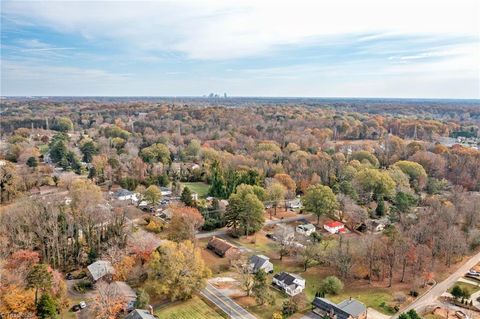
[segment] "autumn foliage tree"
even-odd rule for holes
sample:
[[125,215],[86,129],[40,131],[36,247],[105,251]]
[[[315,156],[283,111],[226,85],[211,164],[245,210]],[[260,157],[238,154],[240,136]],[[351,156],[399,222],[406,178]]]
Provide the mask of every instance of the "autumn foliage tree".
[[207,279],[211,274],[210,270],[206,266],[201,256],[199,248],[195,248],[192,242],[188,241],[177,243],[169,241],[164,241],[153,254],[148,264],[148,278],[147,285],[150,295],[164,296],[168,297],[171,301],[189,299],[196,292],[204,287]]
[[180,242],[186,240],[194,240],[196,232],[203,226],[204,222],[204,218],[196,208],[183,206],[170,206],[169,208],[172,212],[171,220],[168,226],[168,238],[173,241]]

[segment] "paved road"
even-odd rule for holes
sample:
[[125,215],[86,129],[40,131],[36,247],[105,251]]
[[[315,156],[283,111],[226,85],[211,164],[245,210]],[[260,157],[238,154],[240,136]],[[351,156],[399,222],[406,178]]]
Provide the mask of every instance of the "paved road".
[[[420,312],[421,311],[431,304],[432,304],[446,291],[456,282],[467,273],[469,269],[473,268],[474,266],[480,262],[480,252],[479,254],[474,255],[457,270],[447,278],[443,281],[434,286],[431,290],[419,298],[414,302],[404,309],[401,310],[401,312],[405,312],[414,309]],[[398,314],[391,317],[392,319],[396,319],[399,314]]]
[[[268,226],[285,223],[297,221],[308,218],[308,215],[301,215],[299,216],[298,216],[287,218],[276,220],[268,220],[265,224],[264,226]],[[219,236],[227,234],[228,230],[229,229],[220,229],[213,231],[209,232],[197,233],[196,236],[197,239],[207,238],[215,236]]]
[[199,293],[213,303],[223,311],[231,318],[236,319],[256,319],[256,317],[251,314],[217,289],[212,285],[208,283],[207,286]]

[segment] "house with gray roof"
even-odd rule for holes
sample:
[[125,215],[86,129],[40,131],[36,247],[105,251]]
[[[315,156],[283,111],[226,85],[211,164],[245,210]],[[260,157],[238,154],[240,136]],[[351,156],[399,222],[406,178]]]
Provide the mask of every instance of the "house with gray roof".
[[125,319],[156,319],[157,317],[153,315],[153,310],[151,309],[152,310],[135,309],[126,316]]
[[366,306],[362,303],[352,298],[347,299],[337,304],[336,304],[325,298],[317,297],[312,302],[314,308],[313,312],[323,318],[328,317],[332,319],[367,319],[367,310]]
[[273,277],[272,284],[280,289],[290,296],[294,296],[302,292],[305,288],[305,279],[298,275],[286,272],[282,272],[274,275]]
[[262,255],[255,255],[250,258],[249,268],[250,272],[255,273],[259,271],[259,270],[263,270],[267,273],[269,273],[273,272],[273,264],[269,261],[269,257]]
[[114,273],[114,269],[109,261],[99,260],[86,267],[90,276],[94,283],[101,279],[108,281],[111,281]]

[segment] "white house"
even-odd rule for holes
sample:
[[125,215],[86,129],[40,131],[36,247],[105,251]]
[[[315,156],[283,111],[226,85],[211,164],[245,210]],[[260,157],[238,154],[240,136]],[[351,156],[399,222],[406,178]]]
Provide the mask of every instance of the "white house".
[[263,255],[255,255],[250,258],[249,268],[250,272],[255,273],[259,271],[259,270],[263,270],[267,273],[269,273],[273,272],[273,264],[269,261],[269,257],[267,257]]
[[286,294],[290,296],[294,296],[302,292],[305,288],[305,279],[304,279],[298,275],[285,272],[274,274],[272,283],[276,286],[283,290]]
[[370,224],[371,230],[375,232],[380,232],[384,230],[386,225],[386,223],[382,221],[372,221]]
[[291,209],[298,209],[302,207],[302,204],[300,198],[296,197],[298,198],[296,198],[292,200],[287,201],[287,207]]
[[168,197],[172,195],[172,192],[170,188],[166,187],[160,187],[162,197]]
[[316,231],[316,227],[312,224],[308,223],[310,224],[306,224],[298,225],[296,228],[296,232],[303,235],[308,236],[309,236]]
[[332,221],[324,224],[324,229],[328,231],[329,233],[334,234],[341,233],[345,231],[345,226],[343,223],[336,221]]
[[135,193],[125,189],[120,189],[114,193],[113,194],[116,199],[122,201],[130,200],[132,202],[137,202],[138,200],[138,198],[136,194]]

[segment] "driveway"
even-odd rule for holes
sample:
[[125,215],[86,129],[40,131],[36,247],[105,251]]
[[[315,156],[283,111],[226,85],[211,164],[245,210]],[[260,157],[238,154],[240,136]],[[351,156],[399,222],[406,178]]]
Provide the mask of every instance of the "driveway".
[[220,309],[231,318],[236,319],[256,319],[256,317],[251,314],[246,310],[240,306],[230,298],[225,295],[212,285],[209,282],[206,287],[201,290],[200,294],[216,305]]
[[[302,215],[298,216],[287,218],[276,220],[269,220],[265,222],[264,226],[269,226],[279,224],[292,222],[301,220],[305,219],[309,216],[307,215]],[[228,229],[223,228],[225,229],[221,229],[209,232],[197,233],[195,238],[200,239],[207,238],[215,236],[221,236],[227,234],[228,230]]]
[[82,281],[82,279],[78,279],[76,280],[68,280],[66,281],[67,285],[67,293],[70,300],[75,300],[77,301],[82,300],[86,302],[87,304],[87,308],[80,310],[76,312],[76,318],[79,319],[88,319],[92,317],[89,312],[89,306],[91,306],[91,302],[90,301],[95,298],[97,294],[96,290],[92,290],[88,291],[85,293],[80,293],[76,291],[73,287],[77,282]]
[[414,309],[418,312],[422,311],[431,304],[435,303],[438,297],[439,297],[446,291],[456,282],[465,275],[468,271],[470,269],[480,262],[480,253],[473,256],[467,261],[457,270],[442,282],[438,283],[429,291],[420,297],[415,301],[407,307],[403,309],[397,314],[391,317],[392,319],[396,319],[401,312],[405,312]]

